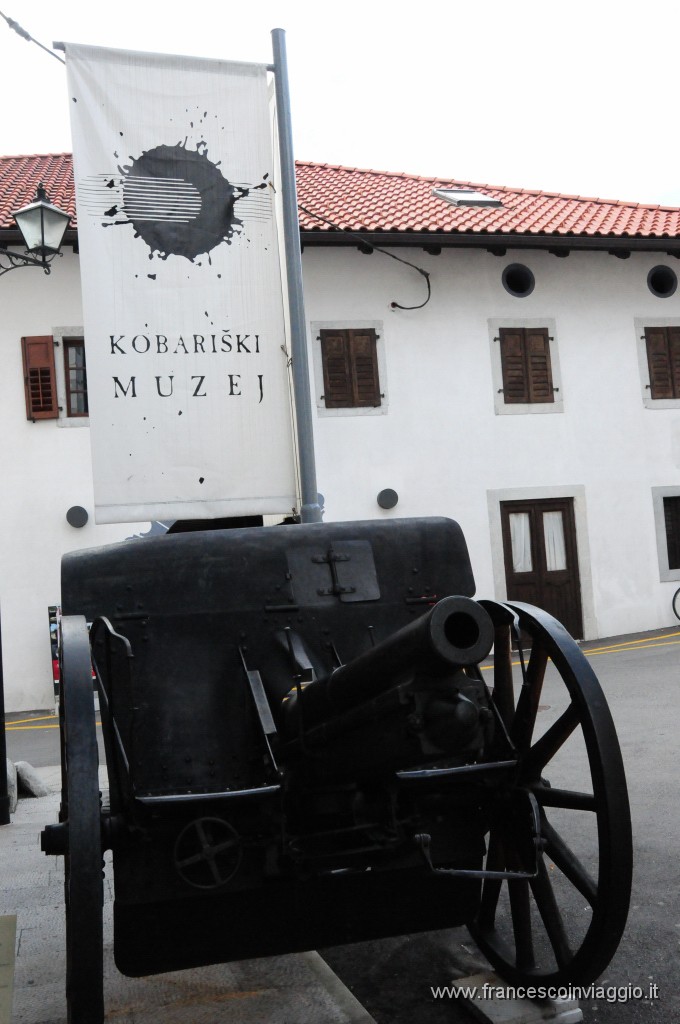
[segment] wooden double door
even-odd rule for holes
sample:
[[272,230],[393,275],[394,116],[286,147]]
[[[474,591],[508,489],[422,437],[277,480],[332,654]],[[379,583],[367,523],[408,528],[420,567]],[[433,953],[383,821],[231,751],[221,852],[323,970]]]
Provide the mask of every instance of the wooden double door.
[[507,595],[509,601],[518,600],[538,606],[551,614],[561,622],[574,638],[583,638],[583,623],[577,545],[573,503],[571,498],[500,502]]

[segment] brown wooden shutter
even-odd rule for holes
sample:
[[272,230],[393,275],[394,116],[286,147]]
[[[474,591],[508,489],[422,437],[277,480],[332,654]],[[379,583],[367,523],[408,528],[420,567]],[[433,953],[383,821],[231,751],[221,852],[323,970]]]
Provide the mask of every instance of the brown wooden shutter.
[[327,408],[375,407],[381,404],[375,331],[371,329],[320,330],[324,386],[324,400]]
[[645,335],[650,382],[650,393],[652,399],[666,399],[674,397],[672,368],[666,328],[645,328]]
[[529,402],[548,403],[554,403],[554,392],[552,378],[548,329],[525,329],[525,344],[529,398]]
[[547,328],[515,329],[501,328],[499,332],[501,349],[501,359],[504,401],[509,404],[530,403],[554,403],[554,395],[549,344],[549,336]]
[[350,362],[353,373],[353,404],[358,407],[376,407],[381,405],[381,399],[378,372],[376,339],[375,330],[348,330],[349,340]]
[[54,353],[54,345],[52,336],[22,337],[22,350],[27,416],[28,420],[58,418]]
[[680,327],[667,327],[669,356],[673,393],[674,398],[680,397]]
[[350,407],[352,403],[352,384],[348,340],[344,331],[333,331],[324,330],[320,332],[324,382],[324,392],[325,404],[327,408],[335,408]]
[[502,373],[504,400],[507,404],[529,402],[529,390],[526,369],[524,334],[523,330],[517,330],[501,328],[499,333],[500,337]]

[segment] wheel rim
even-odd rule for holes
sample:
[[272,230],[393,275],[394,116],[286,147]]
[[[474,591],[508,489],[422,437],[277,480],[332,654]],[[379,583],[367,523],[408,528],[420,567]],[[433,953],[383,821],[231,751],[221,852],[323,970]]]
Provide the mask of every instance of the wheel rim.
[[672,600],[672,609],[675,616],[680,621],[680,588],[675,593]]
[[68,822],[68,848],[65,858],[66,967],[66,993],[69,1024],[101,1024],[104,1019],[103,983],[103,931],[102,916],[103,894],[100,798],[98,778],[98,753],[92,683],[92,674],[87,626],[83,616],[69,616],[62,619],[62,661],[60,715],[62,770],[62,804],[60,818]]
[[[538,802],[540,821],[536,878],[501,882],[492,878],[484,881],[478,915],[470,929],[479,947],[499,973],[511,983],[556,986],[588,983],[599,976],[615,954],[625,926],[630,896],[632,868],[632,848],[630,816],[624,770],[613,721],[600,686],[584,654],[562,626],[552,616],[528,605],[514,603],[505,607],[484,602],[495,623],[494,701],[517,751],[519,766],[511,787],[524,792]],[[520,861],[511,832],[492,823],[485,862],[488,870],[517,870]],[[530,639],[531,651],[523,675],[520,655],[511,651],[508,607],[517,618],[519,630]]]

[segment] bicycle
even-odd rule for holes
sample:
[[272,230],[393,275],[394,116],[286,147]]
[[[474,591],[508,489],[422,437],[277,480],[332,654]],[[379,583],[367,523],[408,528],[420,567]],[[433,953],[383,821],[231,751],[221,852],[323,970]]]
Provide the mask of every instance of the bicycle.
[[675,593],[672,600],[672,609],[674,614],[679,621],[680,619],[680,588],[678,588]]

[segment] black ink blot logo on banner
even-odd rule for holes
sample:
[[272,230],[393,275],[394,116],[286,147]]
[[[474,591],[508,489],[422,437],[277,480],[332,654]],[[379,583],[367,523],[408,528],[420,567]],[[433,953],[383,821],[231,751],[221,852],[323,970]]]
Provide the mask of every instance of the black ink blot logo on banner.
[[231,185],[203,150],[191,151],[180,145],[160,145],[143,153],[123,170],[123,211],[135,230],[153,252],[166,259],[169,254],[183,256],[190,260],[201,254],[207,253],[223,242],[229,243],[235,232],[240,230],[242,223],[235,215],[235,201],[249,194],[249,189]]
[[185,144],[155,146],[136,157],[130,156],[128,165],[118,167],[118,173],[93,175],[81,182],[83,206],[106,227],[132,225],[135,235],[149,247],[149,258],[156,256],[165,261],[171,255],[181,256],[192,262],[201,254],[208,254],[222,243],[231,244],[233,237],[243,234],[243,221],[236,214],[236,203],[241,202],[240,212],[253,222],[269,220],[271,213],[268,174],[264,174],[259,184],[229,182],[216,163],[209,159],[205,141],[199,142],[194,151]]

